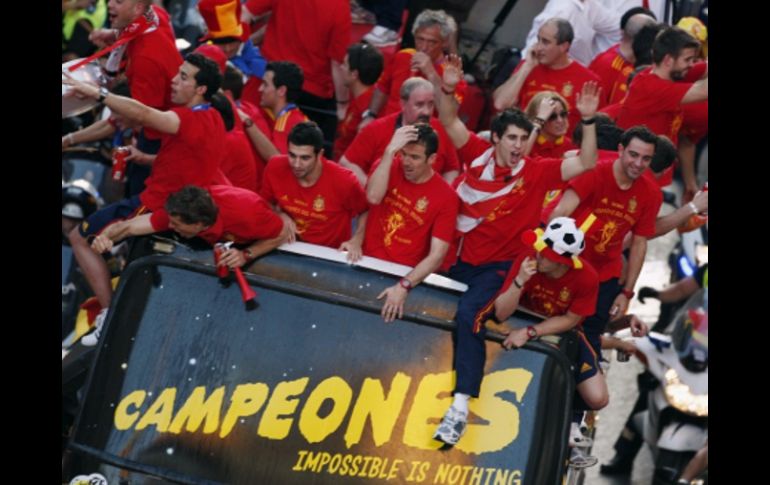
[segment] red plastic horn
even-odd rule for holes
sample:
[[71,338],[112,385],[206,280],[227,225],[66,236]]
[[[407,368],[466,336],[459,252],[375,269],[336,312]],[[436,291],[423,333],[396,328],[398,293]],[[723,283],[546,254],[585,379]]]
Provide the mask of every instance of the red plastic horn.
[[237,282],[240,289],[243,301],[247,302],[251,300],[255,300],[257,295],[256,291],[252,289],[246,280],[241,269],[236,267],[234,270],[236,277]]

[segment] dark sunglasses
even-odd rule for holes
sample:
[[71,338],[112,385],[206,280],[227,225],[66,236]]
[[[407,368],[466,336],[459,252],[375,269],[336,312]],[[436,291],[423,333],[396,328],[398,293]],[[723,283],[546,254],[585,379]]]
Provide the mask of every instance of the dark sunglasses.
[[568,111],[564,111],[560,113],[553,113],[548,117],[548,121],[555,121],[559,116],[563,119],[567,119],[569,114],[569,112]]

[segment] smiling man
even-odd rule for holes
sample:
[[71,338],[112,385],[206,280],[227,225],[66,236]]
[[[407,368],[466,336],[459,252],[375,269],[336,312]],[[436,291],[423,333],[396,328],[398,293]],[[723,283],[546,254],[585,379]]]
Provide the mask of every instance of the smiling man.
[[[654,181],[643,175],[652,161],[656,146],[657,136],[644,126],[637,126],[625,131],[618,147],[619,156],[615,161],[599,163],[595,169],[571,181],[561,200],[551,215],[551,220],[557,217],[568,216],[573,218],[581,225],[588,217],[597,217],[585,236],[586,250],[581,254],[597,271],[600,283],[596,313],[585,320],[583,326],[585,334],[594,351],[598,353],[601,349],[600,335],[604,332],[607,322],[623,316],[627,309],[646,254],[647,239],[654,236],[656,219],[662,200],[662,194]],[[622,250],[624,238],[630,231],[633,235],[625,280],[622,286],[619,281],[623,264]]]

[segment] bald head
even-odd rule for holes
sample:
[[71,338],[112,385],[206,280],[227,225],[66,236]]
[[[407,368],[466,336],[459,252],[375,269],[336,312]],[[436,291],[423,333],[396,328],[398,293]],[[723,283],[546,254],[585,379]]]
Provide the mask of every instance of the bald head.
[[639,13],[634,15],[630,17],[624,28],[623,33],[624,36],[629,39],[633,39],[642,28],[647,25],[651,25],[656,23],[656,20],[652,17],[648,15],[643,13]]

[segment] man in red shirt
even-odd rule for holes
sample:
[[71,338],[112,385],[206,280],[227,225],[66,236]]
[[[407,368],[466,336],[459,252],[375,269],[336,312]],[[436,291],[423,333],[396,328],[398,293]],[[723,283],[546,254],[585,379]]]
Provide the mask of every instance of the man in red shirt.
[[454,361],[457,377],[452,408],[444,417],[455,425],[464,427],[470,397],[478,397],[486,356],[485,327],[482,319],[484,307],[500,287],[511,264],[526,247],[519,237],[523,231],[537,226],[544,197],[548,191],[594,167],[596,160],[595,116],[600,94],[596,83],[590,81],[584,85],[578,98],[577,108],[584,125],[580,156],[563,159],[531,159],[523,155],[533,125],[520,110],[505,110],[494,117],[491,124],[491,144],[468,130],[457,115],[458,107],[452,93],[462,76],[461,61],[457,56],[450,56],[441,84],[435,85],[439,98],[439,116],[466,169],[455,186],[462,203],[455,230],[462,235],[460,257],[449,272],[449,277],[466,283],[469,287],[458,302]]
[[[415,48],[403,49],[397,53],[386,68],[377,84],[367,111],[364,112],[361,129],[376,118],[399,112],[400,88],[406,79],[416,76],[432,81],[440,78],[443,72],[445,51],[452,51],[449,45],[457,30],[455,21],[442,10],[431,10],[425,9],[415,19],[412,30],[415,41]],[[467,86],[463,79],[455,94],[461,104]]]
[[500,110],[514,106],[525,107],[536,93],[547,90],[556,91],[566,99],[568,104],[570,126],[576,126],[581,117],[576,107],[576,95],[587,81],[601,82],[599,77],[568,55],[570,45],[574,37],[574,30],[568,21],[558,18],[553,18],[546,21],[539,30],[538,40],[525,59],[519,64],[510,78],[494,91],[493,97],[495,109]]
[[338,101],[338,105],[346,109],[338,124],[333,156],[334,160],[339,160],[356,135],[364,111],[368,108],[374,89],[374,85],[381,74],[383,69],[383,57],[379,50],[365,43],[357,43],[349,47],[342,66],[343,79],[350,92],[347,99]]
[[[284,224],[261,197],[253,192],[236,187],[216,185],[205,188],[189,185],[169,195],[163,207],[150,214],[143,214],[130,219],[112,224],[104,229],[93,241],[91,247],[97,255],[111,250],[114,244],[128,237],[145,235],[170,229],[185,238],[199,237],[212,245],[221,241],[232,241],[243,249],[230,248],[221,255],[219,263],[232,268],[239,267],[270,251],[285,241],[287,234]],[[82,345],[91,346],[97,344],[105,317],[103,312],[98,318],[92,330],[81,339]]]
[[434,92],[433,85],[425,79],[414,77],[406,80],[400,89],[401,111],[377,120],[360,131],[339,161],[341,165],[352,170],[358,178],[362,185],[366,185],[367,175],[371,170],[372,164],[382,156],[392,137],[392,133],[401,126],[423,123],[429,123],[439,136],[439,146],[433,169],[444,177],[447,182],[451,183],[460,171],[456,152],[439,121],[431,116],[434,110]]
[[625,97],[628,87],[627,83],[628,75],[633,71],[635,59],[632,47],[633,40],[637,33],[646,25],[654,24],[656,20],[652,12],[642,7],[635,7],[630,9],[622,16],[620,21],[622,34],[621,41],[595,57],[588,68],[599,76],[607,104],[614,104],[619,102]]
[[[600,284],[596,313],[584,321],[583,326],[586,335],[597,354],[601,348],[600,337],[608,322],[624,315],[634,294],[633,290],[644,261],[648,238],[654,237],[656,219],[662,200],[661,192],[654,182],[644,175],[653,158],[658,137],[644,126],[638,126],[625,131],[619,147],[619,157],[615,161],[598,164],[595,169],[571,181],[561,200],[551,215],[552,219],[556,217],[569,216],[582,223],[589,218],[597,218],[586,233],[586,248],[582,255],[598,272]],[[623,264],[622,252],[624,238],[629,233],[633,234],[624,284],[619,283]]]
[[262,84],[259,89],[261,94],[260,107],[264,108],[271,130],[270,137],[266,137],[256,124],[254,120],[244,113],[240,113],[245,132],[263,160],[268,160],[277,154],[286,154],[288,147],[288,134],[295,125],[308,119],[295,103],[298,99],[303,81],[303,72],[295,63],[283,61],[276,61],[268,64]]
[[[346,250],[351,261],[360,259],[368,208],[368,204],[363,190],[352,172],[323,157],[323,134],[315,122],[309,121],[296,125],[289,134],[288,155],[278,155],[270,160],[265,170],[261,193],[262,197],[278,209],[289,229],[289,241],[293,242],[297,238],[305,242]],[[351,223],[356,219],[356,233],[351,238]]]
[[682,112],[682,105],[708,99],[708,76],[694,83],[676,82],[684,78],[695,63],[700,43],[687,32],[677,27],[667,27],[656,36],[652,47],[653,67],[638,74],[630,85],[628,95],[623,102],[618,117],[617,122],[620,127],[626,129],[636,125],[647,125],[655,134],[667,136],[676,146],[683,117]]
[[396,284],[382,291],[377,299],[386,298],[381,313],[386,323],[402,317],[404,304],[409,290],[418,284],[442,264],[453,235],[458,205],[457,196],[452,189],[432,168],[438,146],[438,136],[428,124],[404,125],[396,130],[381,159],[376,164],[367,185],[367,198],[371,206],[365,237],[363,251],[366,255],[414,267],[411,271]]
[[248,0],[243,7],[242,19],[248,22],[256,15],[271,12],[262,44],[262,52],[268,61],[294,61],[304,73],[304,83],[296,101],[303,108],[308,107],[307,113],[322,129],[326,144],[326,152],[331,153],[337,122],[335,97],[337,101],[345,100],[347,95],[342,79],[341,65],[351,38],[350,4],[348,0]]
[[221,78],[218,67],[214,62],[198,53],[188,54],[172,84],[172,102],[177,105],[169,111],[161,111],[147,106],[133,99],[112,94],[105,88],[68,78],[65,82],[71,85],[74,92],[87,97],[97,98],[113,111],[126,118],[141,121],[146,128],[151,128],[163,134],[161,149],[153,163],[151,175],[146,181],[146,188],[140,195],[114,203],[96,212],[70,233],[70,242],[77,260],[102,307],[108,309],[112,294],[107,265],[100,255],[91,250],[85,238],[99,233],[104,227],[117,220],[162,208],[169,194],[188,184],[205,186],[225,180],[219,168],[225,133],[222,118],[208,103],[219,89]]
[[[143,104],[161,110],[167,110],[172,106],[171,97],[171,80],[175,77],[182,62],[182,58],[175,46],[175,37],[166,11],[149,0],[126,0],[122,2],[108,2],[108,9],[111,29],[95,29],[88,38],[98,45],[112,44],[118,40],[131,39],[126,43],[111,52],[106,65],[107,75],[115,76],[121,71],[125,73],[132,97]],[[133,163],[128,164],[127,173],[126,198],[137,195],[145,188],[145,181],[150,173],[150,166]],[[141,129],[137,138],[137,150],[147,154],[157,154],[160,147],[159,134],[151,129]],[[108,120],[99,120],[92,125],[92,129],[101,133],[104,138],[115,134],[115,126]],[[132,32],[142,32],[133,36]]]

